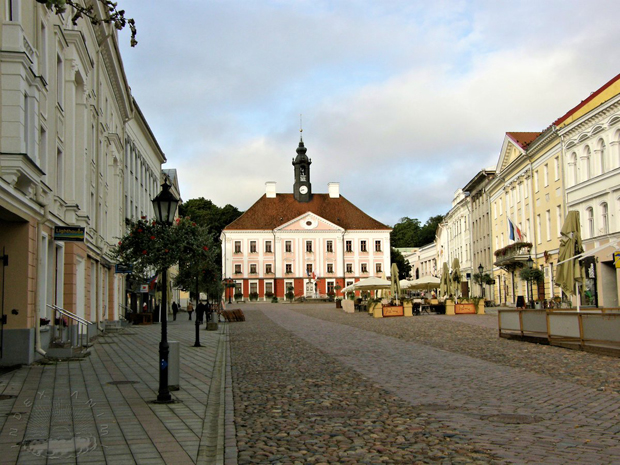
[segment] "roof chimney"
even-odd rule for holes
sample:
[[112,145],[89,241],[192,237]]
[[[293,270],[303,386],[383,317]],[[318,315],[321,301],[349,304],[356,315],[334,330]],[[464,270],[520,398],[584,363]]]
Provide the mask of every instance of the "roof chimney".
[[337,182],[332,182],[328,183],[328,189],[329,197],[332,198],[337,198],[340,196],[339,189],[339,183]]
[[276,196],[276,182],[267,182],[265,183],[266,187],[266,197],[269,198],[275,198]]

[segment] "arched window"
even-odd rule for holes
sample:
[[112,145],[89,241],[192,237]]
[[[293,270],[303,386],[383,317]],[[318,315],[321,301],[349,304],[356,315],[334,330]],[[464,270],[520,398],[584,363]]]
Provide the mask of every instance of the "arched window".
[[607,168],[606,157],[606,147],[605,143],[603,139],[599,139],[598,144],[600,172],[600,174],[604,174]]
[[605,202],[601,204],[601,233],[603,234],[607,234],[609,233],[608,220],[608,204]]
[[592,173],[591,170],[591,150],[589,146],[585,146],[582,158],[581,169],[581,181],[585,181],[590,179]]
[[569,177],[568,179],[571,187],[579,183],[578,174],[577,155],[574,151],[569,157],[568,169]]
[[588,228],[588,238],[590,238],[594,237],[594,218],[593,209],[594,208],[590,207],[586,209],[586,216]]

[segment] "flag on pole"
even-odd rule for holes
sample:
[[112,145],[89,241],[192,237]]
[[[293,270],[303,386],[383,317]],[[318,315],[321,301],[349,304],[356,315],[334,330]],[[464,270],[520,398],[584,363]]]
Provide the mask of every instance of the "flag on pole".
[[508,219],[509,237],[510,240],[514,241],[515,239],[515,233],[514,226],[511,220],[509,219]]

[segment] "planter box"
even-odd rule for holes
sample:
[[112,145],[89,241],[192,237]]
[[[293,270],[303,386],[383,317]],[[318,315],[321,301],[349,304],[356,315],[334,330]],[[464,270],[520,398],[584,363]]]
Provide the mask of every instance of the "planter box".
[[353,301],[349,299],[345,299],[347,300],[342,300],[342,307],[345,313],[354,313],[354,301]]
[[401,305],[397,306],[393,305],[387,306],[383,305],[385,306],[382,306],[382,313],[383,317],[404,316],[404,307]]
[[476,314],[476,308],[474,304],[475,303],[457,303],[455,306],[455,313],[458,314]]

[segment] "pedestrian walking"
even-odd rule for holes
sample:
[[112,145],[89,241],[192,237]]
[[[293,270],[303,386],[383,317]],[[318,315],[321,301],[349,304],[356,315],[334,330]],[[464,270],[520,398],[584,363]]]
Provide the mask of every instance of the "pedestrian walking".
[[200,301],[197,306],[196,309],[196,313],[197,313],[196,317],[198,322],[198,324],[202,324],[204,315],[207,308],[204,302]]
[[192,315],[194,311],[194,308],[192,302],[189,302],[187,306],[187,311],[189,315],[189,319],[191,322],[192,318]]
[[172,307],[173,317],[173,321],[176,321],[177,314],[179,309],[178,305],[175,300],[174,302],[173,300]]

